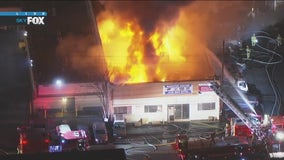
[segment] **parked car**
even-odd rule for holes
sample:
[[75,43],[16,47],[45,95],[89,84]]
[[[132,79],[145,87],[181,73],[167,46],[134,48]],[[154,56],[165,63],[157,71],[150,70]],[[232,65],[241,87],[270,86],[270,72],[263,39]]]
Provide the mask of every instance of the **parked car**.
[[44,152],[48,152],[48,148],[50,140],[47,131],[46,133],[46,128],[43,126],[20,126],[22,127],[18,127],[17,130],[19,134],[19,142],[17,148],[18,153],[20,154],[35,153]]
[[115,121],[113,125],[113,136],[116,138],[122,138],[126,136],[126,124],[123,120],[123,122],[119,121]]
[[108,138],[107,131],[106,127],[105,122],[94,122],[92,126],[93,136],[94,136],[95,144],[104,144],[108,142]]
[[242,80],[238,80],[237,83],[237,87],[242,91],[247,92],[248,90],[248,86],[246,82],[247,81]]

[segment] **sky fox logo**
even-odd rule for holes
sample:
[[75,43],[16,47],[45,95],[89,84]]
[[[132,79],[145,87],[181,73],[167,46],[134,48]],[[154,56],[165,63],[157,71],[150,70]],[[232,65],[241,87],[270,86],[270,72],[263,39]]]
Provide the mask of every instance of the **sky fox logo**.
[[37,25],[45,25],[44,18],[46,17],[27,17],[27,25],[32,25],[30,24]]

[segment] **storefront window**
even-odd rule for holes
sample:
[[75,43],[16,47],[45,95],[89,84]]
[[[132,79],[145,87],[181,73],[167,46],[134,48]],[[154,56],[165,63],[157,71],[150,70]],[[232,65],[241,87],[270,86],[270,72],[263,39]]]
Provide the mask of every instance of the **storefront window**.
[[145,113],[154,112],[162,112],[162,105],[145,105],[144,107],[144,111]]
[[198,106],[198,111],[205,110],[215,110],[215,103],[199,103]]

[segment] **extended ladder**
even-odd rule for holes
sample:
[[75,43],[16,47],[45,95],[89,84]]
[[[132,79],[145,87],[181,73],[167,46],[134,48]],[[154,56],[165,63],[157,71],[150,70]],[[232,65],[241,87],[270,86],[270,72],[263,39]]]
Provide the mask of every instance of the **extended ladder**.
[[217,82],[213,81],[214,82],[211,82],[210,88],[214,91],[227,106],[235,113],[237,117],[241,119],[246,126],[261,140],[265,138],[265,134],[262,130],[261,128],[261,124],[254,121],[254,117],[253,117],[250,115],[245,114],[239,106],[225,93]]

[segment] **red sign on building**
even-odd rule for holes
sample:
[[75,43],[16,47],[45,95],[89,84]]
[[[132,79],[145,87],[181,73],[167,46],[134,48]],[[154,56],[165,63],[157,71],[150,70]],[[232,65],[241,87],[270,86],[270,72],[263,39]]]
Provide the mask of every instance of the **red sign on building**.
[[199,91],[200,93],[205,92],[209,92],[213,90],[210,88],[210,84],[200,84],[198,85]]

